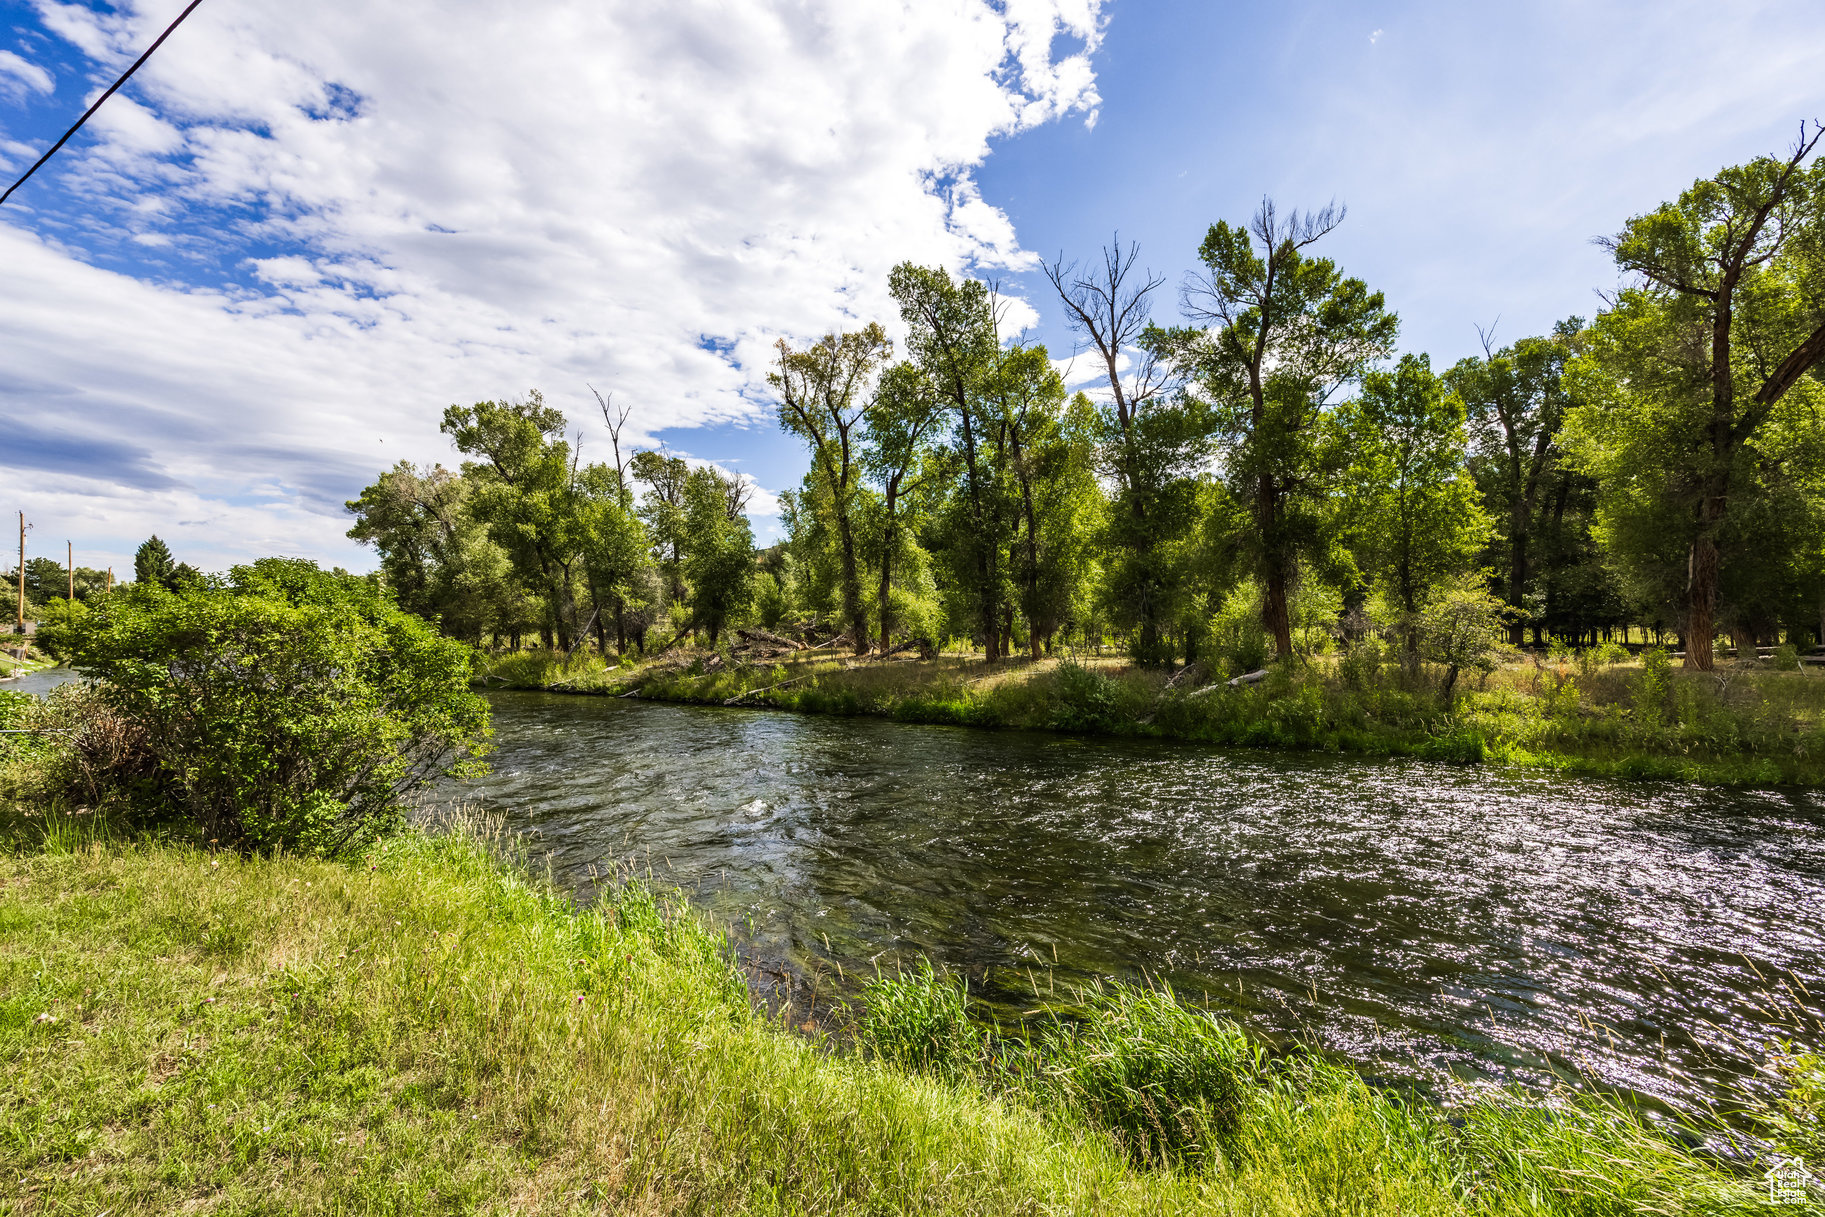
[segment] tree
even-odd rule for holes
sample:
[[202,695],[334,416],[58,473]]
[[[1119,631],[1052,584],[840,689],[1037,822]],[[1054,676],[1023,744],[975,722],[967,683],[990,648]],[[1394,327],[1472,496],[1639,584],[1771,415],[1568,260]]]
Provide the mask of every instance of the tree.
[[1385,590],[1401,614],[1409,662],[1417,668],[1420,645],[1419,614],[1450,577],[1463,572],[1487,536],[1490,527],[1465,466],[1465,413],[1462,400],[1446,392],[1424,355],[1406,355],[1393,371],[1371,371],[1364,376],[1359,397],[1344,408],[1340,421],[1352,455],[1347,479],[1358,509],[1362,565]]
[[1764,157],[1698,181],[1677,199],[1633,220],[1605,244],[1620,270],[1635,279],[1599,318],[1598,366],[1586,380],[1591,399],[1574,410],[1582,463],[1602,481],[1613,520],[1621,498],[1637,499],[1629,514],[1647,509],[1685,551],[1683,599],[1687,667],[1712,668],[1722,559],[1737,497],[1753,487],[1758,439],[1780,402],[1825,359],[1825,169],[1806,165],[1825,127],[1801,139],[1786,160]]
[[1100,418],[1103,465],[1117,486],[1108,536],[1118,554],[1113,580],[1124,614],[1138,626],[1136,653],[1145,663],[1164,660],[1161,632],[1183,579],[1163,560],[1171,541],[1188,527],[1195,512],[1194,474],[1207,452],[1212,420],[1200,399],[1175,392],[1160,356],[1168,347],[1151,328],[1151,294],[1164,282],[1150,273],[1135,274],[1139,246],[1131,244],[1124,252],[1117,236],[1102,252],[1101,262],[1080,273],[1077,264],[1056,260],[1044,271],[1064,305],[1071,329],[1087,342],[1102,365],[1110,396]]
[[910,560],[913,532],[908,519],[914,517],[925,480],[918,471],[929,468],[930,445],[944,414],[941,401],[930,380],[910,363],[899,362],[886,371],[868,403],[864,417],[863,468],[880,489],[866,551],[877,573],[876,603],[882,653],[888,652],[895,623],[892,598],[895,573]]
[[155,533],[138,547],[134,561],[136,583],[168,585],[176,570],[176,561],[165,543]]
[[683,489],[685,554],[683,571],[690,582],[693,626],[706,632],[714,647],[730,617],[745,608],[756,567],[751,529],[744,513],[748,491],[742,483],[706,466],[691,470]]
[[1573,355],[1584,321],[1573,317],[1555,327],[1551,337],[1525,339],[1498,351],[1484,334],[1485,357],[1462,360],[1446,374],[1446,384],[1463,401],[1471,431],[1471,469],[1497,519],[1505,552],[1500,590],[1510,608],[1510,644],[1521,646],[1527,615],[1525,608],[1535,568],[1536,517],[1542,503],[1542,494],[1560,458],[1559,431],[1570,400],[1563,383],[1564,362]]
[[564,440],[565,419],[561,412],[543,404],[542,396],[534,389],[525,401],[480,402],[471,407],[451,406],[445,411],[441,429],[462,453],[484,459],[463,464],[464,477],[474,481],[472,510],[524,579],[544,591],[559,646],[569,650],[579,625],[574,584],[585,545],[581,514],[581,497],[571,445]]
[[985,394],[986,383],[996,369],[1000,351],[995,302],[987,286],[976,279],[953,280],[945,270],[903,263],[892,270],[889,286],[907,328],[909,353],[948,413],[955,445],[945,459],[954,468],[956,493],[932,522],[942,535],[964,609],[984,641],[987,660],[992,663],[1001,657],[1001,610],[1006,597],[1005,545],[1009,516],[999,462],[1004,454],[996,428],[997,404]]
[[584,572],[591,598],[598,646],[605,655],[607,651],[603,610],[607,609],[615,624],[617,651],[626,651],[631,611],[643,607],[650,589],[644,576],[650,565],[649,538],[643,523],[633,509],[623,470],[602,464],[590,464],[578,474],[583,494],[580,506]]
[[1012,484],[1016,521],[1008,566],[1020,612],[1027,626],[1029,655],[1036,660],[1070,610],[1074,582],[1081,578],[1086,525],[1095,519],[1089,504],[1097,497],[1092,452],[1095,414],[1085,399],[1078,403],[1081,408],[1067,420],[1065,386],[1043,347],[1016,347],[1004,353],[993,381],[1008,449],[1007,471]]
[[347,536],[375,547],[380,556],[382,576],[401,607],[441,626],[447,634],[478,644],[485,632],[506,624],[500,592],[512,577],[505,552],[488,538],[485,525],[475,518],[469,503],[476,484],[440,466],[424,471],[402,460],[344,506],[356,519]]
[[1252,515],[1251,546],[1264,590],[1263,619],[1282,660],[1293,654],[1289,593],[1301,556],[1322,542],[1327,468],[1327,398],[1391,350],[1399,325],[1379,292],[1372,293],[1361,279],[1345,278],[1332,262],[1305,252],[1342,222],[1344,212],[1333,207],[1280,219],[1272,200],[1266,200],[1246,227],[1219,222],[1209,229],[1198,254],[1205,270],[1188,278],[1183,294],[1185,311],[1198,327],[1161,336],[1158,345],[1184,368],[1216,411],[1217,428],[1227,448],[1226,468]]
[[1423,656],[1446,667],[1442,691],[1449,705],[1460,673],[1465,670],[1487,673],[1497,668],[1501,658],[1500,636],[1505,626],[1506,607],[1483,586],[1480,578],[1465,578],[1445,586],[1422,613],[1419,631]]
[[806,441],[825,485],[838,540],[843,611],[857,655],[869,651],[867,615],[861,587],[856,536],[856,501],[862,478],[860,441],[871,378],[891,354],[892,346],[881,326],[871,323],[859,332],[830,334],[802,351],[794,351],[783,339],[778,343],[779,367],[767,379],[780,396],[778,416],[782,428]]
[[682,458],[648,450],[635,453],[628,465],[632,478],[648,486],[639,506],[639,513],[646,525],[672,602],[681,602],[685,596],[683,568],[685,537],[685,489],[690,473],[689,466]]

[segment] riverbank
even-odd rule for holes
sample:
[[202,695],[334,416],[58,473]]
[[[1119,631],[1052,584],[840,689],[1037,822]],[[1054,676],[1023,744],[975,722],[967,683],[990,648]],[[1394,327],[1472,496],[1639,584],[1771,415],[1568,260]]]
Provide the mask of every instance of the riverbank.
[[1566,1098],[1550,1108],[1514,1096],[1489,1096],[1448,1113],[1398,1102],[1307,1056],[1267,1062],[1224,1027],[1159,994],[1119,997],[1071,1026],[1081,1050],[1030,1083],[963,1020],[960,990],[916,976],[873,987],[859,1055],[787,1031],[751,1007],[719,933],[636,887],[582,910],[497,855],[472,822],[440,836],[408,831],[349,863],[211,854],[188,848],[87,839],[70,816],[38,844],[0,854],[6,913],[0,925],[0,1108],[6,1112],[0,1162],[19,1212],[229,1210],[449,1212],[1065,1213],[1776,1213],[1754,1171],[1726,1169],[1595,1100]]
[[1482,677],[1466,676],[1447,697],[1438,674],[1358,659],[1322,659],[1271,671],[1258,682],[1233,686],[1197,670],[1169,674],[1109,660],[1018,660],[992,665],[965,655],[863,661],[829,654],[791,654],[749,664],[713,652],[679,653],[618,665],[593,657],[528,652],[479,660],[476,685],[492,689],[527,689],[824,714],[877,716],[906,722],[1160,738],[1256,748],[1277,748],[1545,768],[1580,774],[1738,786],[1825,785],[1825,675],[1752,666],[1698,674],[1619,655],[1615,658],[1575,657],[1509,666]]

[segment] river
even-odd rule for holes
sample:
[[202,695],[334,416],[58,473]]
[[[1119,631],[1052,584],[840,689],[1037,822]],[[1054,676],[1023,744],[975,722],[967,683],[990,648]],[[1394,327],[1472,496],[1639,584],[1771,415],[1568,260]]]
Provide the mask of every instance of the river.
[[1484,768],[948,728],[530,693],[493,693],[496,771],[473,789],[549,851],[556,878],[585,896],[600,878],[631,865],[682,891],[729,927],[752,974],[802,1011],[853,991],[855,978],[924,955],[969,977],[977,994],[1006,1016],[1033,1005],[1032,990],[1102,976],[1169,982],[1184,996],[1230,1012],[1270,1039],[1322,1044],[1385,1076],[1540,1081],[1577,1072],[1676,1107],[1713,1099],[1750,1072],[1781,1023],[1763,1008],[1799,1013],[1817,1004],[1779,991],[1788,975],[1825,997],[1825,801],[1812,792],[1735,792]]

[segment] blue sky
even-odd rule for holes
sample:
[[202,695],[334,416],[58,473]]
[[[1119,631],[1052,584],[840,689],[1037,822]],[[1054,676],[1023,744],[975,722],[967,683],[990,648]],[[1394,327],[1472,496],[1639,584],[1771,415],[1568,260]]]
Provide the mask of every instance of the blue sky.
[[[145,72],[0,214],[0,403],[9,419],[3,484],[35,523],[40,553],[73,539],[86,564],[121,566],[154,529],[203,566],[290,552],[361,567],[371,560],[343,538],[339,505],[392,459],[453,460],[435,425],[446,403],[540,388],[583,430],[586,457],[607,450],[585,381],[631,404],[642,438],[754,477],[761,511],[803,471],[803,455],[772,425],[763,380],[772,341],[891,314],[883,274],[902,257],[972,269],[1028,301],[1033,332],[1061,357],[1071,350],[1033,259],[1091,256],[1116,228],[1167,281],[1155,313],[1176,315],[1175,287],[1211,221],[1243,218],[1268,193],[1285,207],[1345,203],[1350,215],[1324,251],[1386,293],[1403,320],[1402,345],[1446,364],[1476,350],[1478,322],[1510,340],[1595,308],[1615,276],[1590,240],[1721,166],[1788,147],[1801,120],[1825,116],[1825,28],[1813,4],[1189,4],[1040,0],[666,6],[411,0],[291,6],[208,0]],[[181,6],[178,0],[66,5],[0,1],[0,157],[16,173]]]

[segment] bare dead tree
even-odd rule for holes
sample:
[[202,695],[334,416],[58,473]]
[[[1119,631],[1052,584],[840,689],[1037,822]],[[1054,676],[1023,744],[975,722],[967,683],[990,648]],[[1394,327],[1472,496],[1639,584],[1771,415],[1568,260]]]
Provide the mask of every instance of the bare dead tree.
[[591,386],[587,386],[597,400],[610,435],[613,452],[618,492],[625,501],[627,494],[624,465],[619,446],[619,437],[624,426],[631,414],[631,408],[624,406],[618,410],[614,409],[612,392],[605,396]]
[[[1124,252],[1117,233],[1102,251],[1102,265],[1079,272],[1078,263],[1064,263],[1062,255],[1043,269],[1067,310],[1068,325],[1102,358],[1110,388],[1124,451],[1116,470],[1132,491],[1135,474],[1133,463],[1134,432],[1140,413],[1163,392],[1167,380],[1156,357],[1136,344],[1151,322],[1151,294],[1166,282],[1148,270],[1135,274],[1139,245],[1132,242]],[[1133,351],[1133,360],[1124,378],[1120,362],[1125,351]]]

